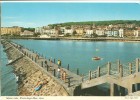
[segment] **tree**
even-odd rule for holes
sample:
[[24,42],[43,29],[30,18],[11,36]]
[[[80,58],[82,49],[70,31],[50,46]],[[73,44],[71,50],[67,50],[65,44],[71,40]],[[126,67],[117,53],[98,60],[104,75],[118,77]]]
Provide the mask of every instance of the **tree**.
[[73,35],[74,37],[77,33],[75,30],[73,33]]

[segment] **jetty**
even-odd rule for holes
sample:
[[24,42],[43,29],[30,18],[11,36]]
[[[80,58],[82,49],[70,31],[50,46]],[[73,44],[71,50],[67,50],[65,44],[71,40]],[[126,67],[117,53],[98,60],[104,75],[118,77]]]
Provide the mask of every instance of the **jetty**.
[[140,91],[140,58],[137,58],[133,61],[125,64],[118,60],[115,62],[109,62],[106,64],[102,66],[97,66],[99,67],[95,70],[90,70],[88,74],[82,75],[79,74],[79,69],[76,70],[76,73],[73,73],[70,69],[69,63],[67,67],[68,68],[66,68],[62,66],[59,67],[65,71],[66,71],[67,76],[66,78],[66,82],[60,79],[62,78],[57,76],[57,72],[58,66],[56,59],[49,59],[44,56],[33,50],[31,50],[11,41],[3,40],[2,43],[5,48],[4,52],[5,51],[9,50],[12,47],[17,50],[17,53],[20,53],[20,56],[14,58],[8,65],[12,64],[19,60],[25,56],[32,62],[34,63],[40,68],[45,71],[46,74],[50,76],[58,83],[65,88],[65,89],[69,94],[70,95],[74,96],[75,95],[80,95],[80,91],[97,86],[105,85],[108,87],[110,95],[113,96],[128,95],[133,93],[134,92]]

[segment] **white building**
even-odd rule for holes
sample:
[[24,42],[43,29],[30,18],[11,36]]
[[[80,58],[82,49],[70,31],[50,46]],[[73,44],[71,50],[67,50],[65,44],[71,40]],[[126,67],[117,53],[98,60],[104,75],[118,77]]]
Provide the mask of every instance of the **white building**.
[[117,30],[106,30],[105,33],[108,37],[112,37],[111,36],[115,37],[119,36],[119,31]]
[[86,30],[86,34],[88,35],[92,35],[93,34],[93,30]]
[[99,36],[101,36],[105,35],[105,31],[102,29],[98,29],[100,30],[96,30],[96,34]]
[[119,29],[119,37],[124,37],[124,29]]
[[140,30],[134,30],[134,35],[135,37],[139,37],[140,35]]
[[35,33],[39,33],[43,34],[44,33],[44,29],[42,27],[39,27],[35,28]]
[[40,38],[49,38],[51,37],[45,34],[44,35],[40,35]]
[[65,36],[67,34],[72,35],[73,33],[73,29],[65,29],[64,32]]
[[65,29],[67,28],[64,27],[60,27],[60,30],[63,35],[65,33]]
[[27,30],[23,31],[25,32],[20,33],[20,36],[33,36],[34,34],[35,33]]

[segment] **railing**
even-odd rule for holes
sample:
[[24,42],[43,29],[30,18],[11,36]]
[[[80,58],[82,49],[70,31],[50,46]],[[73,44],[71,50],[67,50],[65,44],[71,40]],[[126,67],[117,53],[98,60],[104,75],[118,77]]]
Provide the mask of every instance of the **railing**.
[[97,68],[97,69],[93,71],[88,71],[90,72],[83,77],[83,81],[89,80],[100,77],[105,75],[109,75],[113,76],[117,78],[125,77],[135,73],[138,72],[140,72],[140,58],[138,58],[131,63],[120,64],[120,60],[119,60],[116,62],[111,62],[113,63],[108,62],[107,64],[102,65],[102,66]]

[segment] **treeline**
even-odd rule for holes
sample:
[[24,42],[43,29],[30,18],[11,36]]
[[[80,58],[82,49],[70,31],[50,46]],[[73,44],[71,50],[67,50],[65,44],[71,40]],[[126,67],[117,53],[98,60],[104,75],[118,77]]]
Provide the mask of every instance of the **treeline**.
[[56,26],[65,26],[78,25],[91,25],[96,24],[94,25],[99,26],[103,25],[104,26],[109,25],[113,24],[111,25],[124,24],[137,24],[135,25],[140,26],[140,21],[138,20],[113,20],[109,21],[92,21],[78,22],[70,22],[62,23],[52,24],[48,25],[53,27]]
[[29,28],[31,27],[27,28],[22,28],[22,32],[24,32],[24,30],[27,30],[33,32],[35,31],[35,28]]

